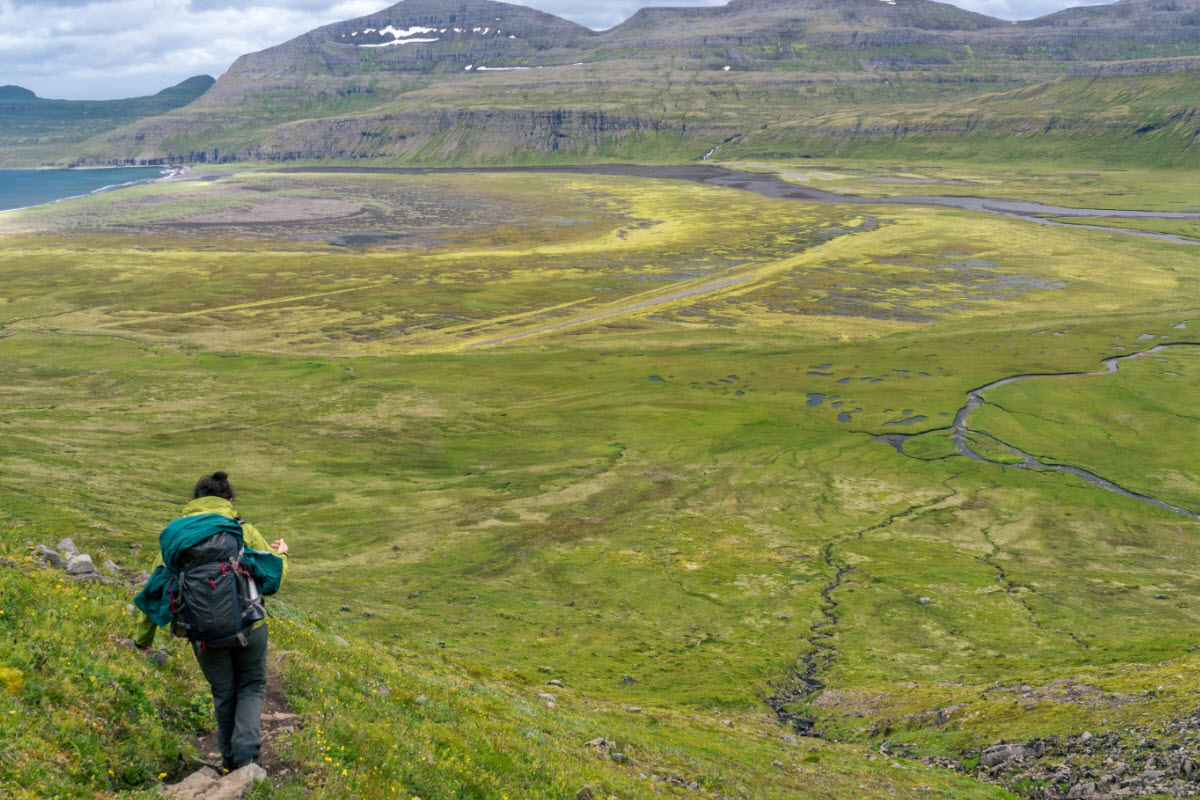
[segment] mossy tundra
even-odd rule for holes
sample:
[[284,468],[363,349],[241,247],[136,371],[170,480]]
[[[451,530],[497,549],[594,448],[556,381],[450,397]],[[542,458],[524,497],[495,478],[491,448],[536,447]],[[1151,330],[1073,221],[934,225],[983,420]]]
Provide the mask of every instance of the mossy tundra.
[[[974,776],[979,750],[1002,740],[1148,730],[1193,711],[1199,679],[1197,522],[1054,471],[1020,469],[997,443],[992,464],[960,457],[946,434],[968,391],[1011,374],[1098,371],[1102,359],[1165,343],[1196,341],[1198,273],[1194,246],[953,210],[894,205],[815,205],[669,181],[546,174],[371,176],[241,172],[188,183],[147,185],[3,216],[0,256],[0,525],[8,567],[0,567],[2,792],[21,798],[146,790],[187,770],[192,736],[205,728],[186,651],[160,671],[118,646],[128,588],[79,589],[33,567],[24,547],[69,536],[142,569],[157,533],[197,475],[216,466],[232,472],[247,519],[293,545],[293,568],[272,624],[282,688],[306,724],[277,745],[294,768],[275,796],[526,798],[603,797],[1012,797]],[[1116,375],[1030,380],[997,388],[970,418],[975,434],[1196,510],[1199,457],[1182,432],[1196,418],[1197,347],[1126,361]],[[896,448],[875,436],[927,433]]]

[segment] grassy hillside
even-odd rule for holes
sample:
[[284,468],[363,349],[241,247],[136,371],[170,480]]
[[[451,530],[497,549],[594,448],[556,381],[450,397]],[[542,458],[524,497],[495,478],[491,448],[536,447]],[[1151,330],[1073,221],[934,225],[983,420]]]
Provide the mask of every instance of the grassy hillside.
[[[958,457],[945,432],[968,390],[1012,373],[1082,371],[1143,344],[1194,341],[1199,275],[1194,247],[1092,230],[1035,225],[1019,219],[899,205],[815,205],[672,181],[569,175],[327,175],[244,172],[213,180],[142,186],[1,216],[0,456],[7,557],[21,563],[23,544],[70,535],[139,569],[150,556],[123,555],[151,542],[200,472],[229,469],[240,492],[239,510],[270,537],[285,536],[296,554],[275,630],[285,692],[308,725],[283,746],[302,776],[279,795],[453,797],[575,797],[585,783],[599,796],[695,795],[664,776],[720,797],[1031,797],[1106,777],[1152,795],[1177,777],[1195,731],[1197,522],[1061,474],[1011,466]],[[980,410],[975,433],[1194,504],[1195,448],[1144,446],[1188,425],[1198,373],[1182,347],[1166,366],[1148,359],[1109,383],[1032,383]],[[59,680],[38,645],[0,648],[23,682],[3,699],[22,736],[21,764],[77,794],[101,790],[112,760],[56,778],[44,760],[71,765],[71,748],[33,704]],[[149,667],[106,642],[129,590],[101,589],[79,605],[98,620],[54,647],[87,647],[111,681]],[[5,568],[5,619],[59,613],[57,581]],[[142,787],[176,766],[198,719],[167,720],[135,760]],[[1038,738],[1047,749],[1016,767],[980,765],[987,747]],[[186,657],[167,667],[173,681],[195,678]],[[153,690],[139,713],[152,718],[167,690]],[[103,737],[89,746],[97,761],[114,746]],[[878,434],[924,434],[893,447]],[[1170,775],[1145,778],[1152,757]]]
[[[278,601],[271,603],[272,670],[292,708],[301,714],[304,726],[272,742],[287,772],[256,791],[254,797],[573,798],[587,786],[595,797],[695,796],[778,797],[842,797],[867,780],[873,785],[862,797],[1003,798],[1007,794],[911,761],[880,758],[862,748],[783,738],[770,721],[748,715],[733,722],[650,707],[639,713],[596,709],[567,690],[540,686],[550,675],[464,667],[451,660],[353,636],[336,636],[341,627]],[[21,523],[5,513],[0,532],[0,598],[5,646],[0,662],[0,709],[6,729],[0,788],[9,798],[153,797],[156,785],[174,783],[197,768],[194,738],[210,728],[210,699],[190,652],[177,641],[165,643],[172,656],[163,668],[117,642],[132,625],[125,610],[132,588],[77,584],[57,570],[36,567],[25,546],[72,531],[81,519],[61,514],[56,524]],[[539,698],[545,688],[558,694],[554,703]]]
[[1198,131],[1195,112],[1198,102],[1196,72],[1191,69],[1166,74],[1069,77],[1027,88],[960,101],[888,111],[856,109],[831,113],[750,133],[721,149],[725,158],[877,158],[911,162],[968,161],[1044,162],[1051,160],[1162,167],[1196,167],[1198,155],[1193,143]]

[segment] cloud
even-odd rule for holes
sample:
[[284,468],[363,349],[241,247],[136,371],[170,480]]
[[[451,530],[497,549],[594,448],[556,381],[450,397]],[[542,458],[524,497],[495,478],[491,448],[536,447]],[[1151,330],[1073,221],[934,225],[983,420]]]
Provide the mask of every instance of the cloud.
[[[219,76],[238,56],[277,44],[323,25],[368,14],[390,6],[389,0],[0,0],[0,84],[16,84],[30,88],[45,98],[98,99],[149,95],[191,76],[205,73]],[[644,5],[722,5],[724,0],[611,0],[528,0],[528,5],[596,29],[606,29],[620,23]],[[961,7],[1009,19],[1034,17],[1071,5],[1083,4],[1078,0],[955,0]]]

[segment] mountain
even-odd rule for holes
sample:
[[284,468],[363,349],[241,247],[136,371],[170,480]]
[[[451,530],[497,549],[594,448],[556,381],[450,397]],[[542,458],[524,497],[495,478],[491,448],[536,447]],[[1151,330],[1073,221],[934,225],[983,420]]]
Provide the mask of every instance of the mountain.
[[0,86],[0,101],[12,100],[15,101],[21,101],[38,100],[37,95],[32,91],[19,86],[11,85]]
[[41,155],[70,150],[91,137],[147,117],[156,116],[188,104],[205,93],[216,82],[211,76],[204,75],[189,78],[152,96],[104,101],[74,101],[39,98],[34,92],[19,86],[0,86],[0,166],[15,166],[40,160]]
[[722,7],[644,9],[609,31],[597,32],[531,8],[486,0],[405,0],[383,11],[317,29],[281,45],[241,57],[196,103],[97,137],[69,153],[76,161],[94,163],[255,160],[356,159],[418,164],[547,163],[596,160],[677,160],[698,158],[724,141],[777,125],[790,125],[831,113],[951,103],[1074,76],[1190,70],[1185,59],[1200,55],[1200,0],[1122,0],[1109,6],[1082,7],[1015,24],[930,0],[735,0]]

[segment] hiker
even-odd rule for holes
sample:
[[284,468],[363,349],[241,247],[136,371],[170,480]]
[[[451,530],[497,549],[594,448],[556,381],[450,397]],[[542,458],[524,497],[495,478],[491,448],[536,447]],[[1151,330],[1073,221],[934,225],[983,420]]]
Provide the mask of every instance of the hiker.
[[286,571],[288,547],[282,538],[270,544],[254,526],[241,521],[231,502],[236,495],[225,472],[218,471],[200,478],[193,492],[194,500],[184,507],[182,517],[171,522],[160,534],[160,552],[152,575],[134,602],[141,612],[134,643],[146,653],[152,645],[157,627],[171,625],[173,634],[187,637],[203,674],[211,686],[218,729],[217,741],[225,770],[232,771],[259,760],[261,751],[261,714],[266,692],[267,630],[262,596],[276,592]]

